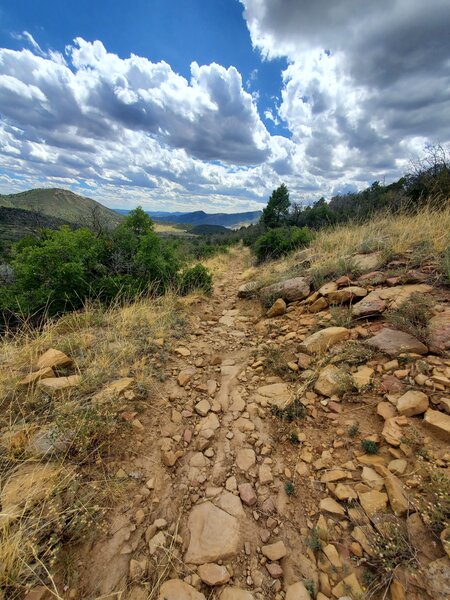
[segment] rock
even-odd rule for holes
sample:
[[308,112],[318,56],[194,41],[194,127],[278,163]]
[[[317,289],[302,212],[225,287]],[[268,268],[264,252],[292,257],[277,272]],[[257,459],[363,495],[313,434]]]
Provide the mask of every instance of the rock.
[[261,551],[263,555],[271,561],[276,561],[281,559],[287,554],[287,550],[285,546],[283,541],[279,541],[269,545],[262,546]]
[[219,565],[215,563],[208,563],[201,565],[198,569],[198,574],[201,580],[205,583],[210,586],[222,585],[229,581],[230,575],[225,565]]
[[357,254],[352,256],[351,259],[359,271],[363,272],[376,270],[382,263],[383,260],[381,252],[375,252],[368,254]]
[[112,382],[108,384],[103,388],[99,392],[93,396],[92,401],[95,402],[102,402],[118,397],[130,388],[133,384],[135,380],[131,377],[123,377]]
[[194,588],[186,583],[178,579],[172,579],[164,582],[160,588],[159,593],[158,600],[206,600],[205,596]]
[[317,379],[314,385],[314,390],[324,396],[330,397],[339,394],[342,388],[345,377],[345,373],[341,369],[331,364],[329,364],[321,370]]
[[280,579],[283,575],[283,571],[281,567],[278,563],[266,563],[266,568],[273,579]]
[[338,598],[350,593],[354,598],[359,598],[363,597],[364,592],[360,585],[356,576],[353,572],[352,574],[346,577],[333,588],[332,591],[333,595]]
[[338,500],[344,501],[357,500],[358,498],[357,492],[350,486],[345,484],[338,483],[335,488],[333,493]]
[[236,459],[236,464],[242,471],[246,472],[252,467],[256,464],[256,456],[254,450],[249,448],[242,448],[237,452]]
[[271,318],[284,315],[287,307],[285,302],[282,298],[278,298],[273,304],[267,313],[267,318]]
[[345,304],[350,302],[364,297],[367,295],[367,291],[365,288],[357,286],[348,286],[340,289],[327,295],[327,300],[330,305],[338,305]]
[[376,513],[385,512],[387,508],[388,497],[386,493],[383,493],[376,490],[371,491],[363,493],[359,497],[361,505],[364,510],[369,517],[373,517]]
[[339,481],[339,480],[351,478],[351,473],[347,471],[340,469],[332,469],[326,471],[322,476],[320,481],[323,483],[327,483]]
[[382,401],[377,404],[377,414],[383,418],[385,420],[387,420],[391,418],[396,416],[397,412],[395,407],[390,402]]
[[286,592],[285,600],[311,600],[311,597],[303,582],[297,582],[287,587]]
[[401,443],[403,437],[403,433],[400,424],[401,422],[399,417],[393,417],[386,419],[382,432],[382,436],[390,445],[398,447]]
[[178,384],[182,387],[186,386],[189,381],[190,381],[195,374],[197,370],[193,367],[188,367],[180,372],[178,375],[177,380]]
[[257,501],[257,497],[254,490],[252,485],[249,483],[241,483],[238,487],[239,494],[242,502],[248,506],[253,506]]
[[448,441],[450,441],[450,415],[441,412],[436,410],[428,409],[425,414],[423,420],[432,431],[439,436]]
[[425,354],[428,350],[424,344],[408,333],[387,328],[383,328],[377,335],[365,342],[369,345],[385,353],[395,357],[402,353],[408,353]]
[[450,556],[450,527],[448,527],[442,531],[440,537],[444,550],[449,558]]
[[49,429],[43,429],[36,432],[30,437],[29,442],[26,448],[27,452],[35,456],[45,456],[55,452],[61,453],[66,452],[70,447],[71,442],[74,436],[74,432],[65,432]]
[[396,408],[400,415],[411,416],[422,414],[428,409],[429,403],[428,396],[422,392],[417,390],[410,390],[401,396],[398,400]]
[[270,466],[267,464],[261,464],[258,470],[258,473],[259,481],[261,485],[265,485],[269,484],[273,482],[273,475]]
[[2,508],[0,519],[0,525],[3,521],[6,523],[19,517],[26,508],[30,508],[37,503],[41,502],[55,491],[55,485],[62,472],[61,467],[55,464],[49,463],[43,464],[25,463],[17,468],[6,481],[0,493],[0,500]]
[[352,309],[352,313],[353,317],[365,317],[376,316],[382,314],[386,308],[386,302],[380,298],[377,292],[370,292],[367,296],[357,303],[353,305]]
[[321,500],[319,507],[322,512],[328,512],[335,515],[341,516],[345,516],[345,509],[333,499],[328,497]]
[[[51,592],[50,592],[48,588],[44,586],[35,586],[25,595],[24,600],[55,600],[55,595]],[[3,600],[3,596],[0,596],[1,600]]]
[[384,486],[384,482],[383,477],[380,476],[375,470],[368,466],[364,466],[362,472],[361,476],[364,483],[365,483],[374,490],[381,491]]
[[418,513],[413,513],[408,515],[407,514],[406,522],[408,539],[412,546],[417,551],[419,563],[432,561],[442,557],[443,555],[440,548],[436,542],[435,535],[431,532],[430,528],[425,525]]
[[450,309],[446,309],[446,310],[432,317],[428,323],[429,335],[429,343],[430,351],[440,354],[450,350]]
[[450,596],[450,560],[448,557],[444,557],[429,563],[426,568],[425,577],[429,592],[431,592],[433,600],[447,600]]
[[348,339],[350,335],[350,331],[346,328],[342,327],[329,327],[316,332],[303,340],[302,345],[303,349],[310,353],[324,353],[327,349],[341,341]]
[[385,467],[381,465],[376,465],[375,468],[384,478],[384,483],[389,499],[390,504],[393,511],[397,516],[401,516],[407,513],[410,505],[409,500],[399,479]]
[[238,289],[238,295],[237,293],[238,298],[247,299],[253,298],[257,296],[257,293],[261,286],[261,284],[257,281],[251,281],[241,285]]
[[302,300],[308,296],[310,292],[310,283],[305,277],[298,277],[290,279],[261,288],[260,293],[262,299],[273,298],[281,298],[288,303]]
[[49,378],[55,378],[55,373],[51,367],[45,367],[35,372],[31,373],[17,383],[21,386],[26,386],[31,385],[42,379]]
[[371,382],[374,371],[374,369],[365,365],[358,367],[357,371],[354,373],[352,375],[353,380],[356,387],[359,391],[363,390],[369,386]]
[[233,587],[225,587],[220,594],[219,600],[255,600],[253,594],[247,591],[237,587]]
[[338,288],[338,287],[337,283],[333,281],[334,282],[330,282],[326,283],[319,288],[318,293],[323,296],[325,296],[330,293],[335,292]]
[[400,581],[394,578],[389,588],[390,600],[407,600],[407,598],[405,590],[403,586]]
[[81,376],[77,375],[73,375],[66,377],[56,377],[52,378],[40,379],[37,383],[37,387],[49,395],[52,396],[58,395],[77,387],[78,387],[81,381]]
[[270,405],[282,409],[286,407],[292,400],[292,395],[286,383],[275,383],[267,385],[258,388],[257,393],[267,399]]
[[211,409],[211,405],[210,404],[206,399],[204,399],[200,401],[194,406],[195,410],[200,416],[205,417]]
[[195,564],[201,564],[225,560],[234,557],[237,553],[239,541],[239,525],[237,519],[215,506],[210,501],[193,507],[188,519],[188,526],[190,533],[190,539],[188,548],[185,557],[185,562]]
[[56,349],[50,348],[38,359],[37,364],[37,369],[40,370],[46,368],[53,368],[59,366],[67,366],[72,364],[72,359],[62,352]]
[[403,475],[407,467],[407,463],[406,460],[402,459],[393,459],[388,465],[388,470],[393,473],[397,475]]
[[309,305],[308,310],[311,313],[316,313],[326,309],[328,306],[328,302],[325,297],[320,297],[314,302]]

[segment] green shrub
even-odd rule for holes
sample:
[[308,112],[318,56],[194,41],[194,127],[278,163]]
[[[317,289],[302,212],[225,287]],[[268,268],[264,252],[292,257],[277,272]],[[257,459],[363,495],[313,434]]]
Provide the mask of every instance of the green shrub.
[[255,253],[259,262],[275,259],[285,255],[297,248],[308,245],[312,238],[309,228],[287,227],[279,227],[281,228],[271,229],[255,240],[254,249]]
[[363,439],[361,442],[361,446],[365,453],[370,455],[377,454],[379,450],[379,445],[375,442],[371,440],[367,439]]
[[427,343],[429,335],[428,325],[432,315],[432,311],[433,301],[425,295],[418,293],[414,293],[400,306],[396,309],[385,312],[385,318],[399,329],[412,335],[421,341]]
[[186,270],[181,276],[180,287],[180,291],[183,295],[195,290],[199,290],[207,294],[212,293],[212,275],[204,265],[199,264]]

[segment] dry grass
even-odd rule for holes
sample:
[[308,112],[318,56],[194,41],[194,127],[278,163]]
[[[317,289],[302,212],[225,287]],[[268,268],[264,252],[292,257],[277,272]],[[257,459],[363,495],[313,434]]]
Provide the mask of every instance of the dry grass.
[[[20,472],[29,465],[49,464],[58,468],[61,473],[49,487],[43,500],[25,503],[18,517],[13,519],[0,518],[0,589],[7,591],[8,598],[20,598],[27,587],[51,582],[62,550],[102,526],[105,513],[123,491],[117,481],[106,472],[104,459],[114,454],[119,430],[129,425],[119,416],[122,411],[135,409],[148,401],[149,393],[157,391],[160,377],[164,370],[170,339],[183,333],[184,319],[182,304],[171,294],[158,299],[142,298],[130,304],[112,306],[107,309],[92,304],[83,310],[46,323],[40,331],[24,326],[23,330],[5,337],[0,344],[0,487],[4,490],[11,474]],[[58,375],[81,374],[81,384],[70,393],[50,398],[36,387],[25,387],[18,385],[19,380],[34,370],[38,356],[51,347],[64,351],[74,360],[73,366],[58,369]],[[122,377],[132,377],[134,381],[131,392],[126,399],[110,393],[106,402],[94,402],[93,397],[103,386]],[[44,455],[30,443],[37,432],[47,432],[53,445]],[[159,338],[166,340],[163,347],[154,342]]]

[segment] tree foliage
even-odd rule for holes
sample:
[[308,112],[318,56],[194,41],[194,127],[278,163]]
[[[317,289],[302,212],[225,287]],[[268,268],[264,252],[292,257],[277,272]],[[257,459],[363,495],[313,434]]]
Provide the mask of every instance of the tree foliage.
[[261,218],[261,223],[267,228],[273,228],[281,226],[287,219],[289,212],[290,205],[289,192],[285,184],[283,184],[273,191],[270,197],[267,205],[263,210]]

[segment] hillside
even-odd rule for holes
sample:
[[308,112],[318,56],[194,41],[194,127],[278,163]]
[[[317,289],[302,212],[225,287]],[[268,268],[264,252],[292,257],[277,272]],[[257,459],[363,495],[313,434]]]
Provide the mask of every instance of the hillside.
[[196,211],[189,213],[169,215],[161,217],[154,216],[155,220],[167,222],[174,222],[195,225],[219,225],[224,227],[236,229],[242,226],[247,226],[258,221],[263,211],[252,211],[240,213],[234,213],[230,214],[224,213],[215,213],[209,214],[202,211]]
[[19,240],[25,235],[34,233],[39,229],[47,228],[50,229],[56,229],[64,225],[74,226],[74,224],[59,218],[49,216],[30,210],[0,206],[0,239],[6,246]]
[[118,225],[123,217],[114,211],[89,198],[78,195],[68,190],[56,188],[43,188],[41,189],[34,189],[15,194],[0,195],[0,207],[13,208],[36,212],[48,217],[60,219],[69,223],[85,226],[92,226],[95,221],[99,221],[103,227],[112,228]]
[[[46,585],[50,598],[101,598],[121,594],[124,600],[160,600],[164,598],[276,600],[350,598],[357,600],[444,600],[448,595],[449,515],[450,345],[449,263],[442,262],[450,229],[450,211],[438,213],[424,211],[411,217],[386,217],[363,225],[349,225],[318,233],[310,248],[256,268],[246,248],[236,247],[206,263],[216,276],[213,297],[194,295],[178,301],[171,295],[103,309],[96,304],[51,323],[38,334],[5,339],[0,347],[0,450],[2,519],[7,525],[0,532],[0,583],[9,598],[44,598]],[[277,581],[287,590],[284,597],[276,591]]]

